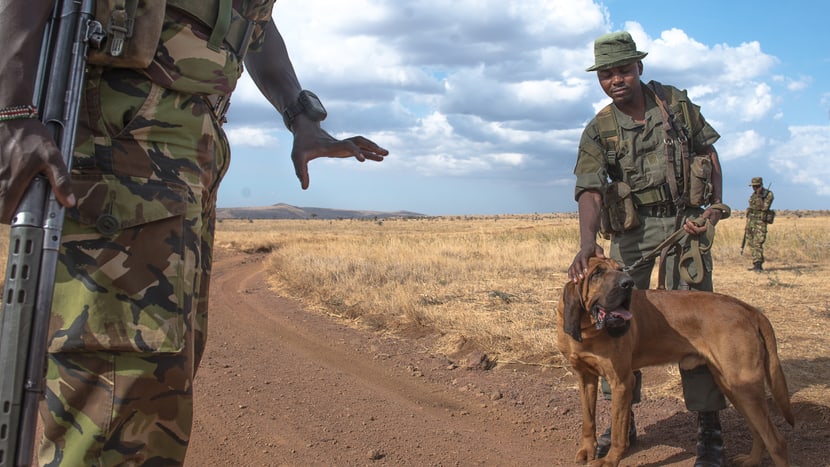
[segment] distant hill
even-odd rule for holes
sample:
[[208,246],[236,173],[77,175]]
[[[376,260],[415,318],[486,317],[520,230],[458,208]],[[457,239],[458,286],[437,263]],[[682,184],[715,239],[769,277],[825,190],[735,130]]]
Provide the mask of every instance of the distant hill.
[[427,217],[423,214],[407,211],[386,212],[376,211],[361,211],[306,207],[298,207],[282,203],[269,206],[226,208],[217,208],[217,219],[347,219],[363,219],[367,218],[371,219],[400,218]]

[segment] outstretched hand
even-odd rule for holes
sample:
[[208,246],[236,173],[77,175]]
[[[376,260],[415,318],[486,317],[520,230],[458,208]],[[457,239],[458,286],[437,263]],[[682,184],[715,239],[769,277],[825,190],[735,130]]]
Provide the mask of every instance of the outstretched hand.
[[366,159],[381,162],[389,152],[372,141],[362,136],[355,136],[343,140],[339,140],[333,137],[315,123],[301,124],[298,119],[295,129],[294,141],[291,155],[297,177],[300,181],[302,189],[307,189],[310,183],[308,169],[308,162],[320,157],[339,158],[348,158],[353,157],[363,163]]
[[9,224],[17,209],[30,182],[37,174],[42,173],[47,176],[58,201],[65,207],[73,207],[76,201],[71,189],[70,178],[61,154],[41,122],[35,119],[9,121],[0,123],[0,223]]

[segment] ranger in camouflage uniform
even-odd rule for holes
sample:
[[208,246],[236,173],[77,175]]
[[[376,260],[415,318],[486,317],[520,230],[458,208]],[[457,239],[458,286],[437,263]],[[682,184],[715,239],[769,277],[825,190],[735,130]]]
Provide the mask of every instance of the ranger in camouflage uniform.
[[[221,126],[224,116],[221,100],[232,93],[244,63],[260,89],[278,111],[285,112],[285,123],[295,135],[291,156],[303,189],[308,188],[308,162],[320,156],[381,161],[388,152],[361,136],[338,141],[319,127],[324,114],[295,104],[314,95],[301,90],[280,35],[270,16],[274,0],[218,1],[168,0],[152,62],[142,69],[89,65],[81,107],[71,177],[52,141],[37,118],[17,118],[0,121],[0,221],[8,224],[30,179],[38,172],[47,174],[59,201],[67,207],[48,342],[47,392],[41,410],[45,430],[38,457],[42,465],[89,466],[124,465],[182,465],[191,433],[193,382],[205,345],[217,189],[229,163],[229,147]],[[31,105],[40,40],[52,2],[4,0],[0,1],[0,110]],[[216,19],[218,6],[233,8],[217,15],[231,22]],[[148,3],[138,1],[139,21]]]
[[750,249],[753,265],[753,271],[758,272],[763,272],[764,254],[763,246],[765,242],[767,233],[767,225],[771,219],[771,205],[774,199],[773,192],[763,187],[763,181],[762,177],[755,177],[750,181],[753,192],[749,199],[748,208],[746,213],[745,240]]
[[[720,135],[704,120],[698,107],[689,102],[685,92],[670,86],[642,82],[643,59],[647,54],[636,50],[636,45],[628,32],[617,32],[600,36],[595,42],[595,64],[586,71],[596,71],[600,85],[613,102],[588,123],[582,134],[575,169],[576,180],[575,197],[578,203],[580,231],[580,249],[568,270],[569,278],[575,282],[586,277],[588,258],[606,256],[596,240],[601,227],[601,206],[608,201],[611,183],[617,188],[613,193],[628,199],[631,212],[626,212],[629,221],[625,229],[611,232],[610,256],[621,264],[632,265],[653,250],[681,226],[691,235],[699,235],[720,220],[723,211],[711,205],[721,203],[721,171],[714,145]],[[705,365],[690,370],[680,370],[687,409],[698,412],[698,441],[696,467],[722,466],[722,443],[718,411],[726,407],[725,400]],[[688,194],[678,189],[684,186],[682,162],[687,154],[705,156],[710,172],[707,193],[701,201],[693,202]],[[678,254],[670,254],[666,260],[665,288],[669,289],[688,288],[681,280]],[[654,262],[653,258],[630,271],[638,289],[649,288]],[[712,291],[712,260],[707,251],[703,258],[702,270],[694,273],[701,278],[695,289]],[[598,440],[596,457],[604,457],[610,448],[610,427]],[[683,135],[667,130],[664,123],[672,120],[683,123]],[[640,398],[640,377],[634,380],[634,403]],[[637,441],[633,417],[629,429],[629,443]],[[692,218],[707,219],[711,224],[697,225]],[[610,398],[610,387],[603,381],[606,398]],[[683,153],[686,143],[690,149],[688,153]],[[668,166],[670,157],[675,167]]]

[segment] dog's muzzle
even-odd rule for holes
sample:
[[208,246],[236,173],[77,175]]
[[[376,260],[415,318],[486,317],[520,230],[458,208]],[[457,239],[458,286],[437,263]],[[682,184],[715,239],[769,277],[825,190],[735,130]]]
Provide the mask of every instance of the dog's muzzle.
[[[593,306],[593,312],[597,330],[607,329],[609,333],[614,337],[618,337],[624,334],[628,330],[632,316],[629,308],[631,293],[634,283],[630,276],[625,274],[616,285],[611,295],[615,296],[618,300],[609,297],[608,306],[604,306],[598,303]],[[615,303],[615,305],[610,305],[610,303]]]

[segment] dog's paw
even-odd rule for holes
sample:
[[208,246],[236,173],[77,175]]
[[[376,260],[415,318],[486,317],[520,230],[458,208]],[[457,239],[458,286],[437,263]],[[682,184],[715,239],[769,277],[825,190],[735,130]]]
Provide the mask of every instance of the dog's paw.
[[749,454],[736,454],[738,455],[731,456],[730,460],[733,465],[740,467],[756,467],[760,465],[761,461],[760,455],[756,457]]
[[594,459],[594,450],[582,447],[577,453],[574,460],[578,463],[583,464]]

